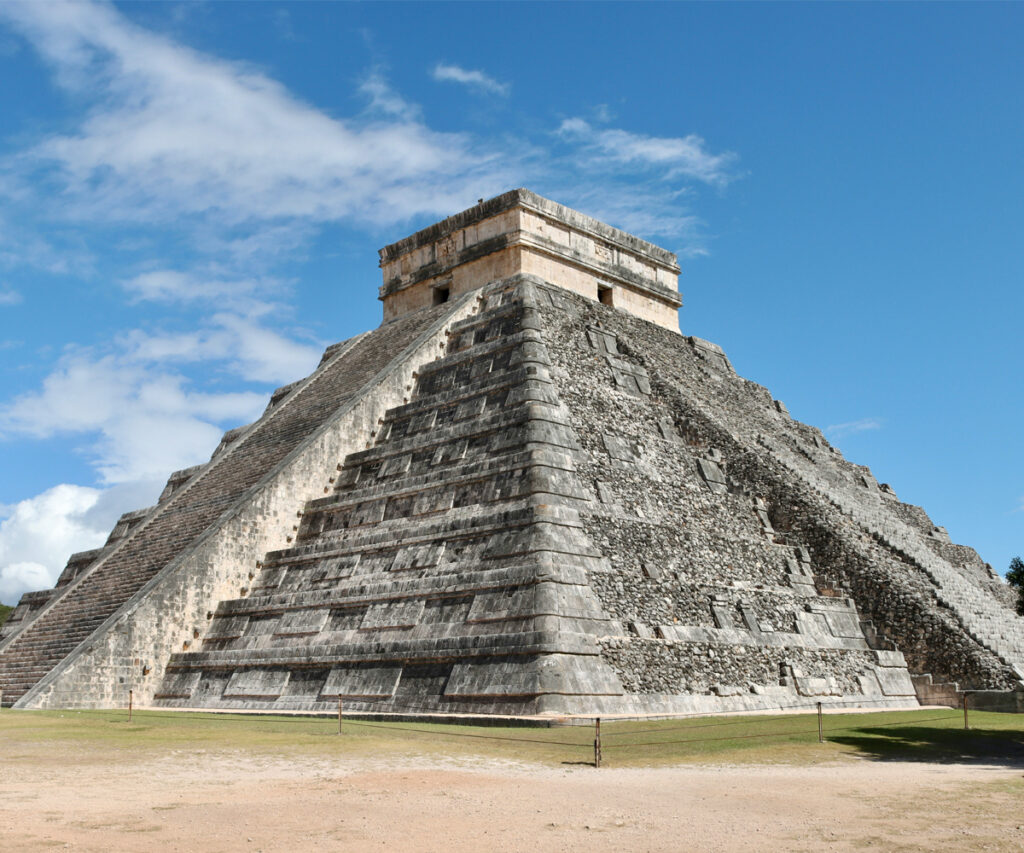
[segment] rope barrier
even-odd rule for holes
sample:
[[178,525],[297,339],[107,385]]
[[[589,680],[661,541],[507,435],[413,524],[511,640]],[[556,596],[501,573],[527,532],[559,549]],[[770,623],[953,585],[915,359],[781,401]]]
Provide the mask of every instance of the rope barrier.
[[[694,729],[724,727],[740,725],[748,725],[771,722],[778,722],[779,716],[766,716],[762,719],[752,720],[748,718],[728,722],[697,725],[666,727],[657,728],[605,733],[604,737],[617,736],[633,736],[646,733],[677,731],[683,729],[690,730]],[[618,722],[616,719],[610,722]]]
[[737,740],[809,734],[810,733],[817,734],[817,729],[805,731],[799,730],[784,732],[762,733],[747,735],[728,736],[716,738],[704,738],[645,742],[634,744],[611,744],[604,748],[620,748],[654,746],[687,743],[702,743],[729,740]]
[[960,713],[911,721],[903,720],[887,723],[876,723],[869,726],[860,726],[856,725],[842,726],[831,728],[826,728],[825,731],[843,731],[858,728],[874,728],[894,726],[898,725],[911,726],[926,722],[956,719],[960,720]]
[[538,739],[505,737],[493,735],[487,735],[451,732],[442,732],[430,729],[419,729],[396,725],[384,725],[355,720],[346,720],[347,724],[370,728],[379,728],[391,731],[405,731],[437,735],[443,737],[455,737],[516,742],[566,746],[589,747],[590,743],[579,743],[560,741],[553,741]]
[[[781,720],[778,714],[767,714],[722,722],[718,721],[688,725],[668,725],[616,732],[606,725],[602,731],[598,717],[574,717],[548,724],[545,728],[574,728],[595,727],[596,740],[582,742],[464,732],[440,729],[447,723],[442,719],[438,720],[439,728],[426,728],[403,725],[402,720],[373,722],[348,716],[345,721],[349,726],[440,737],[495,741],[563,747],[595,749],[595,766],[600,766],[600,754],[603,749],[624,749],[671,745],[711,743],[732,740],[754,740],[762,738],[797,737],[854,730],[898,726],[910,727],[959,719],[959,712],[917,719],[901,719],[887,722],[853,721],[843,725],[833,725],[813,730],[799,727],[784,731],[773,731],[714,737],[676,738],[630,742],[607,743],[607,738],[629,738],[647,734],[661,734],[672,735],[682,730],[691,731],[744,725],[779,724]],[[228,722],[247,720],[257,724],[320,724],[313,727],[328,730],[334,722],[334,715],[285,716],[192,712],[184,713],[148,711],[134,714],[140,722],[150,719],[174,719],[179,721]],[[736,711],[712,711],[661,716],[667,722],[690,719],[742,714]],[[804,709],[809,712],[820,704],[815,702],[781,705],[764,711],[781,712]],[[603,718],[605,723],[652,722],[650,717]],[[437,713],[421,707],[398,705],[388,701],[389,711],[401,706],[419,714]],[[837,706],[852,704],[863,706],[862,702],[841,700],[824,707],[834,712]],[[383,713],[363,709],[348,713]],[[803,722],[797,714],[791,718],[798,725]],[[841,712],[831,717],[852,716]],[[463,725],[473,725],[471,719]],[[884,713],[887,709],[880,708],[878,712]],[[129,706],[129,720],[133,709]]]

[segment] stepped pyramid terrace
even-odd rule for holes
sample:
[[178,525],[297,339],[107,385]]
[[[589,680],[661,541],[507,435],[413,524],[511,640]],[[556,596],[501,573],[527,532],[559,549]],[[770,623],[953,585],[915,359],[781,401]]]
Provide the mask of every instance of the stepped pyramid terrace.
[[257,422],[228,432],[207,463],[171,475],[157,505],[122,516],[104,548],[72,555],[55,589],[25,595],[0,639],[1,702],[21,709],[122,706],[130,688],[139,704],[180,708],[330,710],[341,700],[353,711],[525,714],[672,713],[832,704],[890,707],[959,701],[963,690],[977,691],[978,706],[1024,711],[1024,626],[1005,584],[970,547],[954,544],[920,507],[905,504],[865,467],[846,461],[817,428],[796,422],[766,388],[739,376],[720,346],[679,331],[678,265],[674,254],[525,190],[514,189],[380,250],[382,326],[328,348],[312,375],[278,390]]

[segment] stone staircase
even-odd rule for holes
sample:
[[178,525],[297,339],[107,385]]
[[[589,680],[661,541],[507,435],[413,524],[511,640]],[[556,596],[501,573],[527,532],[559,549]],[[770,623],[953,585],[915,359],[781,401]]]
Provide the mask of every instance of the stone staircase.
[[993,652],[1005,663],[1015,669],[1018,678],[1024,678],[1024,620],[934,552],[925,542],[919,532],[892,513],[883,511],[881,494],[868,494],[868,488],[851,493],[851,486],[823,478],[805,459],[776,446],[775,453],[821,496],[888,547],[903,555],[919,567],[934,584],[937,599],[954,613],[973,639]]
[[572,453],[579,447],[550,383],[547,354],[530,303],[528,286],[490,289],[480,314],[453,325],[445,357],[420,368],[411,401],[386,413],[373,447],[346,457],[332,496],[307,503],[293,548],[269,554],[248,595],[219,605],[199,651],[174,654],[157,697],[159,704],[195,707],[329,709],[341,697],[350,708],[507,711],[540,710],[546,694],[621,695],[622,687],[601,659],[595,637],[610,632],[609,620],[587,585],[587,572],[601,559],[582,532],[575,506],[588,500],[576,481]]
[[325,364],[210,463],[199,474],[154,509],[127,538],[54,597],[31,623],[10,640],[0,653],[0,685],[4,707],[13,705],[99,628],[163,568],[243,498],[264,475],[322,423],[443,310],[433,309],[408,316],[358,338],[341,350],[329,351]]

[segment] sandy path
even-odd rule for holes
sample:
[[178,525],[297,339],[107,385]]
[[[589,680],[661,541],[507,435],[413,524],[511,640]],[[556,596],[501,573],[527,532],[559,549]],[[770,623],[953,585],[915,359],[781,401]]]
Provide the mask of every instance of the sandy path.
[[556,769],[483,761],[428,763],[425,759],[312,761],[296,766],[282,759],[249,754],[174,752],[158,760],[144,760],[113,768],[72,750],[60,756],[13,756],[0,778],[0,850],[271,851],[313,850],[518,851],[529,850],[600,851],[757,850],[1019,850],[1024,848],[1021,771],[1002,768],[850,760],[811,767],[773,766],[688,767],[638,770],[573,766]]

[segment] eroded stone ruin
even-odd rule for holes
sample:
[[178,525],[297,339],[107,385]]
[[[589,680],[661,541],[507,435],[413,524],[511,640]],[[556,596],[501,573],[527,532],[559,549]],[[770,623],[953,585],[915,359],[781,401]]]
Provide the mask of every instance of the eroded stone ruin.
[[955,698],[955,686],[990,691],[1019,708],[1024,664],[1024,634],[1004,583],[970,548],[953,544],[919,507],[904,504],[866,468],[847,462],[817,429],[797,422],[766,389],[737,375],[720,347],[678,331],[678,267],[673,254],[524,190],[516,189],[382,249],[384,324],[328,349],[314,374],[276,392],[259,421],[227,433],[208,463],[172,475],[156,506],[123,516],[104,548],[72,556],[55,589],[24,596],[0,643],[2,703],[23,708],[122,706],[130,688],[139,704],[202,708],[330,710],[341,698],[351,710],[510,713],[657,713],[781,707],[819,701],[884,707]]

